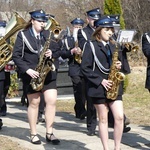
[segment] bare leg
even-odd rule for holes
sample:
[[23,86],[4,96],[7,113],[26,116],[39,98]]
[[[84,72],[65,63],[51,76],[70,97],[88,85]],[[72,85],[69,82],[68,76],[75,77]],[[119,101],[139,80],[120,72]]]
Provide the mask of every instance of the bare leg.
[[[40,93],[36,93],[32,94],[29,94],[28,97],[29,102],[28,111],[28,120],[29,122],[31,135],[36,135],[37,133],[36,129],[36,125],[38,114],[39,105],[40,101]],[[33,139],[36,140],[34,141],[38,140],[38,137],[37,137]]]
[[115,101],[111,103],[109,104],[111,105],[109,105],[112,111],[114,118],[115,123],[114,124],[114,138],[115,150],[120,150],[120,145],[122,137],[123,129],[123,117],[124,119],[123,110],[123,105],[122,101],[118,100],[120,101]]
[[57,91],[56,89],[50,89],[45,91],[44,90],[44,94],[43,92],[44,96],[46,105],[45,110],[46,128],[46,133],[53,133],[53,124],[55,116],[56,108]]
[[108,150],[108,108],[106,104],[98,104],[100,105],[95,105],[96,109],[98,113],[99,121],[99,132],[101,140],[104,150]]

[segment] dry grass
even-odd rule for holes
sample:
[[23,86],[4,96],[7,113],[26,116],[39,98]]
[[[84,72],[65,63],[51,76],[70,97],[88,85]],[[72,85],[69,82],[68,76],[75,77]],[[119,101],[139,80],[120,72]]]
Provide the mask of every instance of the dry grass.
[[150,109],[150,93],[144,88],[145,86],[146,68],[147,67],[136,67],[132,68],[132,71],[129,77],[129,84],[126,92],[124,95],[124,102],[125,114],[130,118],[132,123],[142,125],[150,125],[150,119],[149,121],[150,115],[149,111]]
[[[146,68],[147,67],[133,67],[131,72],[132,73],[128,75],[129,83],[126,92],[123,97],[124,101],[124,109],[126,116],[132,121],[130,122],[134,124],[145,125],[150,125],[150,112],[149,114],[150,106],[150,93],[144,88],[145,86]],[[74,113],[74,108],[73,110],[74,104],[74,99],[70,100],[59,100],[57,103],[57,111],[62,111],[67,112]]]

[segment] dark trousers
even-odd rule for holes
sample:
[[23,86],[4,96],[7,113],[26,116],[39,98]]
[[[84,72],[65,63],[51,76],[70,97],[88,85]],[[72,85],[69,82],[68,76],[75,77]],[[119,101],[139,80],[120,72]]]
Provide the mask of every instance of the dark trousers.
[[4,104],[4,80],[0,80],[0,109]]
[[83,94],[82,83],[82,78],[79,76],[71,76],[71,78],[73,85],[73,89],[75,101],[75,107],[74,105],[75,114],[77,118],[81,118],[79,117],[86,111],[85,106],[85,99]]
[[7,110],[6,102],[5,99],[7,95],[9,89],[10,83],[10,72],[5,72],[5,80],[1,80],[0,83],[0,101],[1,111],[6,112]]
[[21,102],[24,107],[25,104],[28,108],[29,104],[29,103],[27,95],[27,88],[26,90],[25,85],[22,81],[22,85],[23,93],[21,98]]
[[85,94],[87,101],[87,130],[91,131],[95,131],[97,124],[97,117],[96,108],[95,108],[91,98],[87,95],[87,83],[88,83],[86,79],[84,79],[85,93]]
[[39,113],[38,115],[40,118],[43,113],[44,115],[45,104],[44,95],[42,93],[41,95],[40,99],[41,97],[39,107]]

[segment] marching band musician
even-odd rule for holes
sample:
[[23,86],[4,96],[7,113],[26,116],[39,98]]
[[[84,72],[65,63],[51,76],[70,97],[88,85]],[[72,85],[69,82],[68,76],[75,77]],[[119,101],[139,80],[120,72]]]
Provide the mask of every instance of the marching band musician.
[[[9,89],[10,83],[10,72],[9,70],[5,70],[5,66],[0,72],[0,116],[6,116],[7,108],[6,102],[5,99],[7,95]],[[6,25],[6,21],[1,21],[0,24],[0,28],[4,29],[5,30]],[[5,32],[3,32],[0,36],[3,36],[1,37],[5,36]]]
[[150,32],[146,33],[145,32],[142,36],[142,50],[144,54],[147,59],[147,71],[145,84],[145,88],[148,89],[149,93],[150,91]]
[[69,70],[68,74],[71,78],[73,86],[74,95],[75,101],[75,107],[74,105],[75,114],[76,118],[83,119],[85,119],[86,114],[85,103],[85,99],[83,94],[82,83],[82,79],[80,75],[80,63],[76,60],[75,59],[75,54],[82,55],[81,53],[82,51],[77,47],[78,45],[74,44],[78,42],[77,39],[77,33],[79,29],[83,28],[84,24],[84,20],[83,20],[80,18],[75,18],[75,19],[71,21],[72,27],[73,28],[72,31],[73,32],[72,35],[68,35],[64,40],[64,45],[62,49],[62,52],[61,57],[64,59],[69,58],[68,64],[69,66]]
[[[106,17],[95,21],[94,24],[96,28],[96,29],[93,34],[93,40],[86,43],[82,59],[81,67],[81,71],[86,78],[87,78],[88,83],[87,91],[88,89],[88,95],[91,99],[97,111],[99,120],[99,132],[101,140],[103,147],[104,150],[108,150],[109,149],[108,142],[108,105],[112,111],[114,118],[115,122],[114,127],[114,150],[120,150],[120,146],[123,130],[123,108],[122,97],[122,93],[119,92],[118,96],[115,100],[107,99],[106,95],[106,91],[110,88],[112,87],[112,81],[108,80],[108,76],[110,69],[111,64],[115,64],[114,65],[117,69],[121,69],[121,63],[120,61],[114,62],[112,60],[112,55],[115,49],[115,45],[114,44],[110,42],[110,37],[113,35],[114,31],[113,23],[111,19]],[[104,46],[106,46],[108,45],[108,49]]]
[[[78,41],[80,49],[83,50],[84,45],[86,41],[91,40],[92,36],[93,33],[95,29],[94,28],[94,21],[100,19],[101,15],[100,10],[100,8],[97,8],[90,10],[86,12],[87,18],[87,22],[88,22],[87,26],[82,29],[78,31]],[[85,80],[85,94],[87,102],[87,121],[86,119],[88,133],[86,134],[90,136],[91,136],[95,135],[95,131],[97,124],[97,119],[96,110],[93,104],[91,99],[90,98],[87,94],[87,83],[86,78],[84,78],[84,76],[83,75],[84,80]]]
[[[122,63],[121,69],[120,71],[126,75],[130,73],[131,73],[130,67],[128,61],[127,56],[127,52],[131,51],[128,49],[123,45],[119,48],[121,48],[121,50],[119,50],[119,54],[120,60]],[[114,32],[113,36],[112,36],[115,41],[117,40],[118,33],[120,30],[120,15],[107,15],[107,17],[112,19],[114,27]],[[125,114],[124,115],[124,128],[123,132],[125,133],[130,131],[131,129],[131,127],[127,127],[129,126],[126,126],[130,124],[130,120],[127,118]],[[113,127],[114,125],[114,120],[111,110],[109,110],[108,115],[108,123],[109,127]],[[122,82],[122,92],[123,90],[123,83],[125,82]]]
[[[38,136],[36,128],[36,123],[37,121],[40,98],[41,93],[43,93],[45,102],[45,109],[46,131],[46,141],[51,143],[57,146],[60,142],[60,140],[56,138],[54,134],[53,133],[53,125],[55,116],[56,108],[57,91],[56,84],[56,71],[49,71],[46,77],[42,90],[38,91],[33,90],[30,84],[31,78],[38,78],[40,73],[40,72],[35,71],[35,69],[39,61],[40,56],[43,50],[44,45],[49,35],[49,30],[45,31],[44,28],[48,19],[46,13],[42,10],[36,10],[31,12],[30,11],[31,18],[29,22],[24,30],[19,32],[14,46],[13,55],[13,59],[15,63],[20,71],[22,75],[22,80],[24,85],[26,89],[27,95],[29,102],[28,110],[27,111],[29,124],[30,126],[30,137],[31,143],[36,144],[41,144],[41,141]],[[50,44],[50,48],[47,49],[44,55],[47,59],[48,60],[57,57],[56,55],[55,57],[55,52],[60,51],[59,47],[55,41],[51,39]]]

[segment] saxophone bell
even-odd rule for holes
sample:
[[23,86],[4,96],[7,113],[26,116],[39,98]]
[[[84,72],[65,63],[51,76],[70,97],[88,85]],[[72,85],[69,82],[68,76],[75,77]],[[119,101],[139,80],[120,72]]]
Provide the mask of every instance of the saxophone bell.
[[116,71],[115,76],[118,81],[124,81],[125,77],[125,75],[121,72],[117,72]]

